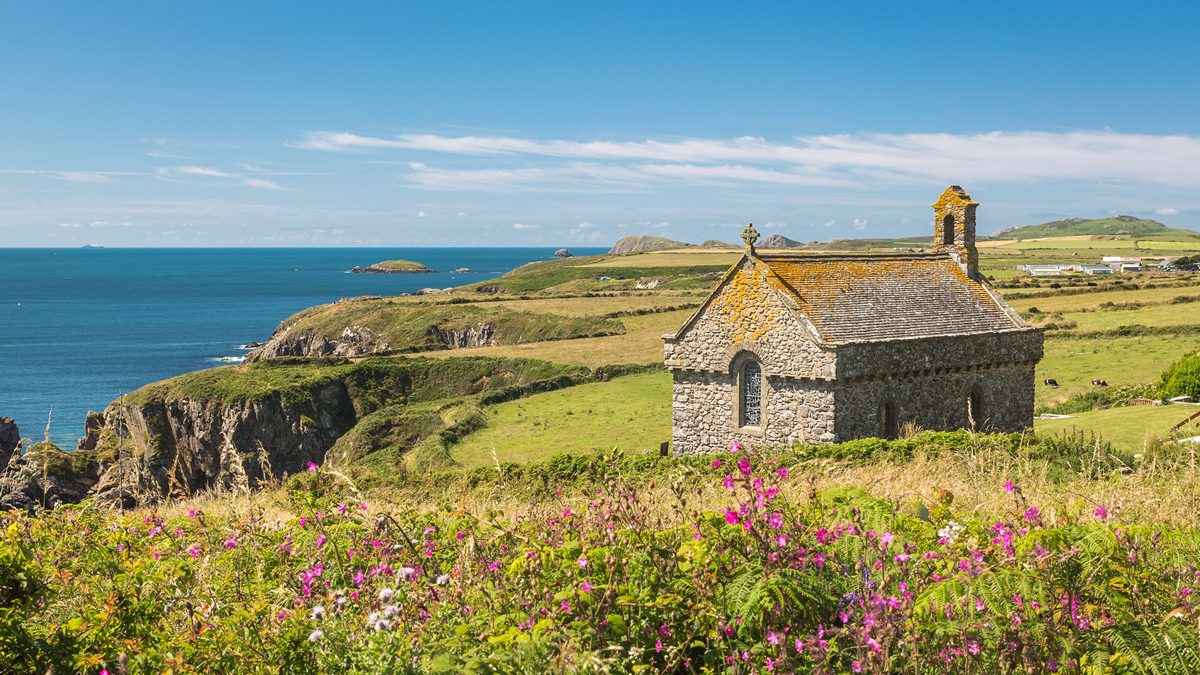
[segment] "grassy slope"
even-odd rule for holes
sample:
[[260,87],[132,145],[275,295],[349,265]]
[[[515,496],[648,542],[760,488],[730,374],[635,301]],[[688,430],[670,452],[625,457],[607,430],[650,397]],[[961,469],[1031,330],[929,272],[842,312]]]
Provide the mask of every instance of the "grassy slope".
[[409,301],[405,299],[368,297],[341,301],[304,310],[285,321],[289,334],[311,331],[330,339],[338,339],[347,327],[365,326],[373,330],[396,351],[441,349],[445,346],[437,337],[433,330],[472,330],[485,322],[495,324],[497,342],[511,344],[592,336],[620,334],[625,329],[620,321],[596,316],[563,316],[557,314],[521,311],[505,307],[470,304],[439,304]]
[[523,462],[546,457],[565,450],[572,452],[618,448],[627,451],[657,450],[659,443],[669,440],[671,435],[671,377],[666,371],[625,376],[606,382],[586,384],[564,390],[543,393],[493,406],[487,412],[487,426],[451,448],[451,457],[467,467],[493,464],[493,451],[501,461]]
[[[1169,429],[1200,409],[1194,405],[1168,405],[1164,406],[1132,406],[1092,411],[1072,416],[1067,419],[1039,420],[1034,424],[1038,433],[1060,433],[1075,430],[1097,434],[1120,447],[1137,450],[1156,439],[1168,436]],[[1193,422],[1187,429],[1193,434],[1200,433]]]
[[1153,220],[1133,218],[1129,216],[1119,216],[1110,218],[1094,219],[1085,219],[1075,218],[1033,225],[1010,228],[996,233],[995,238],[1012,239],[1027,239],[1045,237],[1058,237],[1088,235],[1096,235],[1169,236],[1173,238],[1200,238],[1200,233],[1169,227]]

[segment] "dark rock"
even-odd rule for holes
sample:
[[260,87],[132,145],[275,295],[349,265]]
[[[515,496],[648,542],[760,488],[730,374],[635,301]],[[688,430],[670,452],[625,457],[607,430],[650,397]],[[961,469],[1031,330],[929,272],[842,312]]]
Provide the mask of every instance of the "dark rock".
[[14,454],[17,454],[20,446],[20,435],[19,430],[13,419],[9,418],[0,418],[0,471],[3,471],[8,465]]

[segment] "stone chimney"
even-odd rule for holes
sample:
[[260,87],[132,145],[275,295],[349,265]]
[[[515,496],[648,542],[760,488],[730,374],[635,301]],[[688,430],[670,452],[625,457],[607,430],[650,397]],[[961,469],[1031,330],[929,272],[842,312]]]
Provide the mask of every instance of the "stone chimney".
[[948,253],[960,266],[971,279],[979,279],[978,252],[976,245],[976,210],[978,205],[962,187],[953,184],[947,188],[933,205],[935,222],[935,229],[933,250],[937,252]]

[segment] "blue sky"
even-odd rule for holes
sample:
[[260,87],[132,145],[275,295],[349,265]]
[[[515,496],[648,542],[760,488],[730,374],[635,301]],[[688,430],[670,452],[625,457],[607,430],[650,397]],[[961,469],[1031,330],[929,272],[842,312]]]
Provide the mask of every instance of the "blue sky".
[[746,221],[796,239],[923,234],[931,229],[929,204],[948,183],[963,184],[981,204],[982,231],[1064,217],[1130,213],[1200,230],[1200,5],[1193,3],[1038,2],[940,3],[482,2],[478,3],[154,2],[44,2],[0,7],[0,246],[136,245],[606,245],[623,234],[654,233],[692,241],[735,238]]

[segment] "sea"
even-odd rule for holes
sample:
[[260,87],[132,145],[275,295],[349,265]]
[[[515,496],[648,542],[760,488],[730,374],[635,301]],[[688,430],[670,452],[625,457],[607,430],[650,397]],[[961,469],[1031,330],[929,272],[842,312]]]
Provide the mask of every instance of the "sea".
[[[241,347],[251,341],[263,342],[280,322],[301,309],[347,297],[409,293],[428,287],[445,288],[496,277],[529,262],[553,258],[554,248],[241,248],[165,249],[92,248],[86,249],[0,249],[0,417],[14,417],[23,437],[41,440],[49,423],[49,437],[63,449],[74,449],[89,410],[101,411],[110,401],[147,383],[188,372],[237,362],[247,351]],[[416,260],[437,272],[429,274],[349,274],[351,268],[391,259]],[[577,255],[601,254],[605,249],[571,249]],[[463,267],[474,270],[469,274],[450,272]]]

